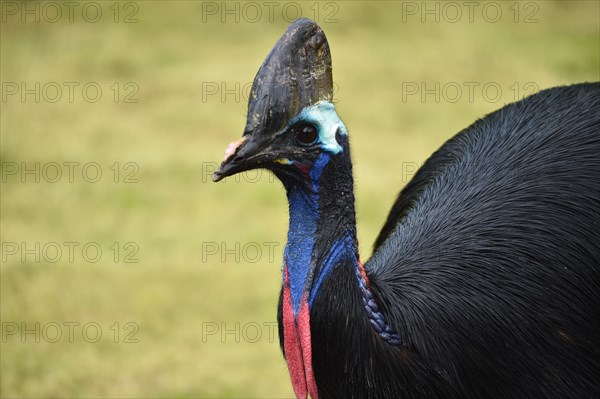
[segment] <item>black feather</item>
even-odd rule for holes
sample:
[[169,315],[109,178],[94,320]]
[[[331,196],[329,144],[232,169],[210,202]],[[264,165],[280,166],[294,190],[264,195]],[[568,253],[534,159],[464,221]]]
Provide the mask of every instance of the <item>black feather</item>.
[[[376,252],[365,265],[373,292],[387,318],[399,334],[403,345],[396,347],[386,344],[370,326],[363,308],[351,260],[341,264],[326,278],[311,310],[313,366],[321,398],[392,398],[411,397],[470,398],[600,398],[600,84],[594,83],[548,89],[486,116],[451,139],[428,160],[399,196],[376,243]],[[320,222],[318,241],[329,242],[334,230],[355,227],[352,196],[335,201],[336,191],[352,189],[352,176],[340,184],[340,170],[351,165],[349,159],[323,173],[322,201],[353,209]]]

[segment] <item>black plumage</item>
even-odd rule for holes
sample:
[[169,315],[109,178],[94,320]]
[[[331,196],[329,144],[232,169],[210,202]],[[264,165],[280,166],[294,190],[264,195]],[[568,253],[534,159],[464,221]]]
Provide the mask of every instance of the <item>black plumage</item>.
[[374,255],[365,265],[375,295],[404,343],[399,349],[388,346],[372,333],[364,314],[350,264],[337,269],[316,299],[311,315],[313,336],[313,363],[321,397],[366,397],[512,398],[537,397],[569,398],[600,397],[600,111],[600,84],[582,84],[546,90],[486,116],[445,143],[423,166],[399,196],[378,239]]
[[[244,138],[229,152],[215,178],[262,166],[273,171],[285,185],[290,203],[290,238],[284,260],[283,287],[278,309],[281,344],[297,395],[327,398],[600,398],[600,83],[586,83],[545,90],[490,114],[454,136],[429,158],[397,199],[378,238],[372,258],[363,266],[367,288],[361,288],[354,202],[352,168],[348,136],[340,121],[334,139],[322,133],[337,123],[332,107],[319,108],[316,119],[299,112],[290,120],[277,121],[280,131],[245,131]],[[283,37],[299,52],[304,46],[327,45],[321,30],[311,20],[297,20]],[[298,142],[298,131],[308,127],[320,133],[314,143]],[[294,102],[293,109],[314,111],[314,102]],[[292,295],[300,288],[307,294],[299,300]],[[386,337],[387,331],[399,336],[399,343]],[[310,304],[309,316],[302,314],[302,305]],[[308,259],[308,265],[294,264],[294,259]],[[329,54],[327,48],[309,54]],[[371,297],[374,308],[364,306]],[[275,49],[266,60],[277,58]],[[284,95],[294,99],[294,89]],[[263,95],[282,95],[282,90]]]

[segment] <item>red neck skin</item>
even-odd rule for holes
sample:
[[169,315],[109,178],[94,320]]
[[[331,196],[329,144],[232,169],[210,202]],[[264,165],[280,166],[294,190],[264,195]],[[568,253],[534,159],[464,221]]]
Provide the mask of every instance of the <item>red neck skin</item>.
[[288,367],[294,391],[297,398],[306,399],[309,393],[312,399],[318,399],[318,392],[312,367],[312,352],[311,343],[310,320],[308,297],[306,294],[302,297],[298,314],[294,315],[289,282],[289,273],[285,264],[285,278],[283,290],[283,302],[284,348]]

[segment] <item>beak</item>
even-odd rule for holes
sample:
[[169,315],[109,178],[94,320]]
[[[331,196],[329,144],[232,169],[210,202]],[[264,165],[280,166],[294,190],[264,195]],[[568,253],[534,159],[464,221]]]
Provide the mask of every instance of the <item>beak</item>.
[[242,170],[235,170],[240,168],[239,166],[241,159],[237,155],[238,151],[243,147],[248,137],[249,136],[242,136],[242,138],[235,142],[229,144],[225,151],[224,158],[218,170],[214,172],[212,178],[213,182],[217,182],[221,180],[225,177],[236,173]]
[[225,151],[224,158],[218,170],[214,172],[212,179],[215,183],[228,176],[248,170],[260,167],[264,164],[268,162],[269,155],[260,150],[265,147],[259,145],[252,139],[252,135],[246,134],[236,141],[229,144]]
[[254,80],[250,95],[246,125],[241,139],[230,144],[225,151],[225,157],[219,168],[213,175],[213,181],[218,181],[225,177],[247,170],[265,166],[276,158],[269,150],[275,138],[286,130],[290,122],[306,107],[321,101],[332,101],[333,89],[331,58],[328,42],[322,29],[314,22],[308,19],[300,19],[293,22],[275,45],[261,66]]

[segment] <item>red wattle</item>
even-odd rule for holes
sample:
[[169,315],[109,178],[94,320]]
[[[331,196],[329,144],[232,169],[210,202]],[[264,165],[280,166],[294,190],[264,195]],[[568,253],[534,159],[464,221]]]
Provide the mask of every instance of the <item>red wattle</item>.
[[302,298],[297,318],[297,322],[294,316],[293,307],[291,296],[288,271],[286,265],[283,292],[283,300],[284,348],[287,363],[293,388],[296,396],[301,399],[306,399],[309,393],[313,399],[318,399],[318,393],[313,371],[312,366],[312,357],[311,340],[309,307],[306,293]]
[[300,343],[296,328],[293,312],[293,305],[291,299],[291,295],[289,283],[289,276],[286,266],[283,294],[284,351],[292,384],[296,397],[302,399],[307,399],[307,389]]
[[304,369],[308,390],[312,399],[318,399],[318,393],[313,371],[312,364],[311,332],[310,327],[310,317],[307,297],[306,293],[302,299],[299,310],[297,323],[298,325],[298,333],[302,350]]

